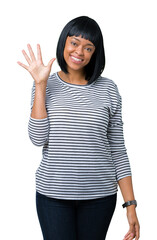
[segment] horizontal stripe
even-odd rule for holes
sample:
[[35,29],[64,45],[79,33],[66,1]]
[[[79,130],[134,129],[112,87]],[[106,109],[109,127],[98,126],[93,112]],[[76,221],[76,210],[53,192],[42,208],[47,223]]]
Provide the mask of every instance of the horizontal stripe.
[[[40,193],[50,197],[62,199],[74,199],[78,200],[85,199],[93,199],[115,194],[118,189],[117,184],[118,180],[131,175],[131,170],[126,148],[123,134],[122,107],[122,100],[117,87],[113,80],[101,76],[92,83],[88,85],[80,85],[68,83],[59,78],[58,73],[50,75],[47,83],[45,104],[47,112],[47,118],[41,119],[35,119],[30,117],[28,125],[28,133],[31,140],[34,145],[43,147],[42,155],[42,159],[36,173],[36,190]],[[35,84],[32,85],[31,110],[33,106],[35,91]]]

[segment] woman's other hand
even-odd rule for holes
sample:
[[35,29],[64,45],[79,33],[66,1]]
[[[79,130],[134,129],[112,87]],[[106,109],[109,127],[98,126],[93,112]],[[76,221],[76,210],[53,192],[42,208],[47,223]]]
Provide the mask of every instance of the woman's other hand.
[[39,44],[37,44],[37,60],[32,49],[31,45],[29,44],[27,44],[28,50],[29,50],[30,58],[25,51],[26,50],[22,50],[22,52],[25,58],[29,65],[29,66],[26,65],[18,61],[17,63],[24,68],[30,73],[33,78],[35,82],[35,84],[45,83],[48,79],[51,69],[52,65],[55,60],[55,58],[51,59],[48,64],[47,66],[44,66],[42,59],[41,49]]
[[131,240],[135,238],[135,240],[138,240],[140,236],[140,227],[138,219],[136,213],[135,206],[133,205],[128,207],[127,208],[127,215],[129,226],[130,226],[129,230],[126,235],[125,235],[123,240]]

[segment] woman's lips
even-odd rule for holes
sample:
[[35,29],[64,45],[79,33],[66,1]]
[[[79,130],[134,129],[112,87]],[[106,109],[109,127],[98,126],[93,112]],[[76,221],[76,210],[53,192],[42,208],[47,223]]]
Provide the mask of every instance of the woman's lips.
[[72,62],[77,63],[82,63],[83,59],[77,57],[71,56],[70,57],[72,61]]

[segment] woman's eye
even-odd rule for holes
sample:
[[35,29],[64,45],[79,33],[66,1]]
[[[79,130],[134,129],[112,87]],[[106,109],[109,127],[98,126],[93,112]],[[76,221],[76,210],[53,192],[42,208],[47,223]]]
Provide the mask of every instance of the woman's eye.
[[75,42],[71,42],[72,45],[76,46],[76,43]]
[[90,48],[86,48],[87,51],[90,52],[93,50]]

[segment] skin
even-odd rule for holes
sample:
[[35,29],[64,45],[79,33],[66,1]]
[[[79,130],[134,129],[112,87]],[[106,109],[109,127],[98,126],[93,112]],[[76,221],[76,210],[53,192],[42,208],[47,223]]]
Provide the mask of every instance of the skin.
[[[131,240],[135,238],[135,240],[138,240],[140,236],[140,227],[136,212],[135,205],[131,205],[131,206],[126,207],[126,213],[129,225],[129,230],[124,237],[124,239],[122,240]],[[132,177],[130,176],[122,178],[118,182],[118,184],[120,188],[124,201],[125,202],[133,200],[135,200],[134,194],[132,181]]]
[[35,82],[36,92],[35,90],[34,102],[31,114],[31,117],[37,119],[42,119],[47,117],[47,113],[45,105],[45,101],[46,91],[47,82],[51,69],[53,63],[55,59],[56,58],[52,58],[46,67],[43,63],[40,45],[38,43],[37,46],[37,60],[30,44],[27,44],[28,49],[30,56],[30,58],[25,51],[26,50],[22,50],[22,52],[25,58],[29,65],[29,66],[26,65],[18,61],[17,63],[24,68],[30,73],[33,78]]
[[[88,81],[86,80],[85,79],[84,67],[89,63],[92,56],[95,50],[95,47],[92,42],[83,38],[79,37],[71,36],[73,37],[67,37],[64,50],[64,58],[67,64],[67,66],[68,74],[66,74],[62,71],[61,71],[58,73],[61,78],[66,81],[73,84],[78,84],[82,85],[87,84]],[[74,57],[81,60],[82,61],[76,61],[76,60],[72,58]]]
[[[61,71],[57,74],[65,81],[72,84],[76,84],[85,85],[87,84],[87,80],[85,80],[85,75],[84,68],[89,62],[95,50],[95,46],[90,41],[80,37],[73,36],[71,37],[67,37],[64,50],[64,58],[67,64],[68,75]],[[33,106],[31,114],[31,117],[37,119],[42,119],[47,117],[47,112],[45,106],[45,101],[47,81],[50,73],[52,65],[56,58],[52,58],[46,67],[43,63],[40,45],[37,43],[37,59],[34,54],[34,53],[30,44],[27,44],[28,49],[30,56],[30,58],[27,54],[23,49],[22,52],[28,64],[28,66],[18,61],[17,63],[22,67],[26,69],[31,75],[35,82],[35,86],[36,88]],[[133,239],[138,240],[140,236],[140,227],[136,212],[135,206],[132,205],[126,208],[128,222],[129,224],[129,230],[124,237],[123,240],[131,240]],[[118,182],[124,201],[124,202],[133,200],[135,199],[133,189],[132,180],[131,176],[119,180]],[[77,59],[81,59],[81,61],[77,61]]]

